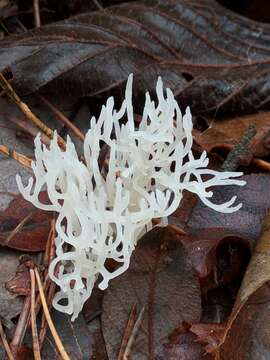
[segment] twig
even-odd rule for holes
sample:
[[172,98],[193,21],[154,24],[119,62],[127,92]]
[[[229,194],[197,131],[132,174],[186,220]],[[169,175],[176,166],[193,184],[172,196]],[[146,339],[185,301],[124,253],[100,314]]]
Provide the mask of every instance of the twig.
[[76,126],[60,111],[52,104],[45,98],[43,96],[39,95],[39,97],[54,114],[61,124],[63,124],[73,132],[75,136],[77,136],[79,140],[84,141],[85,137],[84,135],[77,126]]
[[130,354],[132,345],[133,345],[135,338],[141,325],[143,318],[143,317],[145,310],[145,305],[140,312],[140,313],[136,322],[133,328],[132,332],[130,336],[125,350],[123,356],[123,360],[128,360],[128,358]]
[[41,360],[40,349],[38,337],[35,309],[35,274],[33,269],[30,269],[31,287],[31,325],[32,333],[33,347],[34,359],[37,360]]
[[123,360],[123,356],[125,352],[128,342],[136,321],[136,304],[134,304],[130,312],[129,318],[127,323],[121,343],[120,349],[119,351],[118,360]]
[[100,4],[98,0],[92,0],[93,4],[94,3],[98,10],[103,11],[105,10],[104,7]]
[[47,241],[46,246],[45,252],[43,258],[43,265],[46,267],[48,267],[50,262],[54,257],[55,251],[55,247],[54,243],[55,237],[55,219],[52,219],[51,224],[51,226]]
[[[37,136],[37,135],[39,131],[32,123],[28,123],[24,120],[17,117],[14,117],[8,116],[8,120],[12,122],[18,126],[21,130],[31,135],[31,139]],[[46,135],[42,133],[41,134],[41,140],[43,144],[49,145],[50,143],[50,138]]]
[[16,328],[11,342],[11,346],[17,349],[17,347],[21,345],[23,339],[26,331],[30,316],[31,298],[30,296],[27,296],[24,301],[23,309],[22,309]]
[[[16,104],[25,115],[29,121],[39,128],[39,129],[51,139],[52,139],[54,134],[53,130],[46,126],[30,109],[19,97],[14,90],[10,84],[0,72],[0,84],[6,93]],[[61,148],[65,150],[66,144],[62,137],[58,136],[58,142]]]
[[41,26],[40,15],[40,11],[39,0],[33,0],[33,6],[34,14],[35,24],[36,28],[37,28]]
[[5,334],[4,331],[1,320],[0,321],[0,334],[2,342],[6,352],[9,359],[10,360],[14,360],[14,356],[13,355]]
[[34,270],[37,282],[40,295],[41,302],[43,307],[44,314],[48,323],[48,324],[56,345],[61,356],[63,360],[70,360],[69,356],[68,355],[65,350],[60,338],[52,321],[49,311],[46,301],[39,274],[36,268]]
[[0,145],[0,153],[2,153],[11,157],[20,163],[22,165],[31,168],[31,166],[32,160],[26,156],[17,152],[13,150],[10,150],[7,146],[3,145]]
[[31,212],[15,227],[4,241],[1,245],[2,246],[7,246],[7,245],[12,239],[23,227],[29,220],[32,217],[33,213],[34,212]]
[[[176,225],[172,224],[169,224],[168,223],[167,228],[170,229],[178,235],[187,235],[187,234],[183,229]],[[155,225],[158,225],[160,222],[160,220],[158,219],[152,219],[152,223]]]
[[253,158],[252,161],[253,164],[259,168],[265,171],[270,172],[270,163],[264,160],[257,158]]
[[178,226],[173,224],[170,224],[166,227],[169,229],[170,229],[178,235],[187,235],[187,232],[186,232]]

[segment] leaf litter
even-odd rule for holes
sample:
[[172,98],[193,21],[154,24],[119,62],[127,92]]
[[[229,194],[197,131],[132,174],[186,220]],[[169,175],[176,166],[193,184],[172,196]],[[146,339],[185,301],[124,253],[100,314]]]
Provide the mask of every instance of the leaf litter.
[[[269,161],[269,94],[268,77],[269,29],[266,24],[252,22],[226,10],[212,0],[189,2],[179,0],[175,2],[167,1],[134,2],[114,6],[102,11],[85,14],[18,35],[5,37],[0,43],[0,70],[12,72],[12,85],[21,96],[39,91],[62,109],[76,102],[82,97],[87,97],[93,112],[108,94],[113,94],[118,99],[122,98],[123,86],[129,72],[135,71],[136,98],[139,112],[144,90],[155,83],[157,75],[162,75],[165,83],[172,88],[182,106],[192,104],[192,111],[206,119],[206,131],[195,133],[195,139],[200,148],[216,153],[222,158],[238,142],[250,124],[255,124],[257,132],[251,144],[251,155],[259,160]],[[235,192],[244,206],[238,213],[226,216],[212,212],[192,196],[184,196],[181,208],[169,219],[171,225],[185,230],[186,234],[175,233],[172,228],[165,230],[156,229],[142,239],[135,251],[130,269],[112,284],[104,295],[101,316],[92,313],[88,325],[82,315],[74,328],[67,317],[59,319],[59,314],[53,313],[53,321],[59,325],[58,332],[71,359],[90,358],[96,354],[101,358],[117,359],[132,307],[137,307],[130,333],[131,338],[136,321],[141,316],[136,335],[132,341],[131,358],[184,359],[227,359],[230,352],[230,359],[260,359],[269,352],[268,332],[269,264],[269,246],[268,222],[262,227],[263,222],[269,210],[269,175],[257,173],[262,170],[243,163],[247,187],[240,189],[226,188],[216,192],[216,201],[222,201]],[[1,190],[0,241],[4,249],[3,261],[11,258],[9,266],[13,265],[6,287],[25,297],[29,295],[29,273],[27,268],[17,267],[18,260],[13,249],[28,253],[45,251],[51,223],[47,215],[33,209],[16,194],[14,176],[18,171],[27,174],[28,170],[9,158],[1,155]],[[2,143],[12,149],[31,157],[32,149],[14,135],[14,122],[10,123],[6,115],[0,119]],[[221,303],[211,312],[214,291],[218,294],[234,294],[225,315],[217,316]],[[43,344],[42,358],[60,358],[50,334]],[[11,318],[14,322],[22,307],[22,298],[15,296],[15,308],[11,306],[3,316],[6,326]],[[27,348],[21,346],[18,350],[28,358],[31,345],[31,340]],[[63,92],[67,98],[59,100],[59,92]],[[0,97],[2,114],[6,106]],[[97,353],[97,343],[103,350]],[[197,46],[189,47],[190,41]],[[4,299],[1,291],[0,302]],[[244,337],[236,336],[242,332]]]

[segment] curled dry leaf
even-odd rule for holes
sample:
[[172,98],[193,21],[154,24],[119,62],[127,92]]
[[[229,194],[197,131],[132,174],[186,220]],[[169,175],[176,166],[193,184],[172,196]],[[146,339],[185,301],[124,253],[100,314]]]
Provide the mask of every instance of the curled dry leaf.
[[269,38],[270,31],[267,24],[253,22],[227,10],[213,0],[186,1],[153,0],[142,2],[131,2],[107,8],[103,11],[88,13],[2,40],[0,44],[0,71],[9,70],[13,73],[13,84],[21,96],[39,90],[52,96],[64,90],[66,96],[76,98],[86,96],[96,98],[101,95],[107,96],[108,91],[119,97],[129,73],[135,72],[137,106],[142,100],[145,89],[155,85],[157,76],[161,75],[165,84],[171,88],[183,106],[192,104],[193,113],[206,113],[218,111],[219,113],[236,112],[242,113],[262,109],[269,109],[270,77],[268,58],[270,53]]
[[269,331],[270,315],[269,308],[270,286],[266,284],[250,296],[246,304],[244,305],[236,319],[232,325],[225,341],[220,350],[220,360],[228,360],[228,354],[230,354],[230,360],[243,360],[250,359],[255,360],[268,359],[269,355],[270,342]]
[[[194,267],[202,283],[210,274],[215,273],[215,280],[213,283],[213,277],[211,280],[213,288],[218,287],[231,281],[239,273],[239,269],[232,269],[232,262],[230,260],[229,269],[223,266],[222,271],[218,271],[219,265],[218,263],[219,257],[217,253],[218,249],[220,249],[222,245],[229,244],[239,245],[240,247],[239,251],[243,251],[243,248],[246,248],[247,252],[251,252],[253,243],[250,239],[235,236],[222,228],[210,228],[206,229],[203,229],[179,238],[180,242],[185,246],[188,256]],[[238,256],[236,263],[239,262],[238,267],[242,264]]]
[[7,281],[5,285],[7,290],[12,293],[14,294],[27,296],[30,295],[31,291],[31,283],[29,271],[29,267],[25,266],[25,263],[21,263],[17,268],[15,276],[8,281]]
[[119,277],[117,281],[113,281],[104,295],[102,319],[102,328],[109,359],[116,359],[119,351],[121,342],[132,307],[136,304],[139,313],[145,305],[145,310],[142,323],[132,347],[131,354],[132,359],[140,359],[158,358],[162,353],[163,344],[167,342],[167,337],[183,320],[192,321],[199,321],[201,313],[201,305],[199,283],[187,258],[187,254],[183,246],[178,243],[172,233],[165,229],[155,228],[140,241],[133,255],[128,271]]
[[[260,238],[254,251],[238,293],[236,301],[226,324],[214,325],[216,324],[192,324],[189,330],[198,336],[197,340],[205,344],[205,349],[207,352],[216,355],[215,359],[226,359],[226,354],[230,353],[230,359],[246,359],[247,354],[253,353],[252,359],[261,359],[264,353],[269,355],[269,333],[267,317],[269,312],[268,305],[269,297],[270,293],[268,283],[270,280],[270,225],[270,214],[268,214],[265,220]],[[241,338],[235,335],[241,333]]]
[[265,219],[264,224],[262,228],[262,232],[259,240],[254,251],[246,272],[243,280],[232,312],[229,318],[226,330],[221,343],[226,340],[226,336],[230,329],[232,324],[243,307],[250,297],[254,293],[270,280],[270,212]]

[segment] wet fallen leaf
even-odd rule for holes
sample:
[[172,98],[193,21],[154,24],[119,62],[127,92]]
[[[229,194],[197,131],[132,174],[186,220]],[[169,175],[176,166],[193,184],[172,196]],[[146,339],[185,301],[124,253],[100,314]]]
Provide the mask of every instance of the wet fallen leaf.
[[[191,232],[211,228],[222,228],[235,236],[242,238],[247,238],[253,241],[253,245],[257,239],[258,239],[264,219],[270,207],[268,196],[266,194],[270,193],[270,176],[263,174],[253,174],[244,176],[243,177],[247,182],[246,186],[240,187],[230,186],[214,188],[213,202],[220,203],[230,199],[232,196],[237,195],[237,201],[241,202],[243,205],[241,209],[235,213],[229,214],[223,214],[215,211],[207,207],[199,200],[193,209],[191,216],[187,224]],[[176,223],[178,219],[174,219]]]
[[270,280],[270,218],[270,214],[268,214],[265,219],[264,224],[262,228],[262,232],[259,240],[254,251],[246,272],[240,288],[237,297],[234,307],[228,321],[227,327],[223,337],[222,343],[226,340],[226,336],[239,313],[250,297],[254,293]]
[[18,35],[8,37],[0,42],[0,70],[9,69],[13,75],[13,84],[21,95],[40,90],[53,96],[64,90],[65,97],[70,96],[76,98],[84,96],[96,98],[101,95],[107,96],[108,92],[119,97],[130,72],[135,72],[136,90],[134,96],[138,100],[136,106],[140,105],[145,89],[153,89],[158,75],[162,75],[165,84],[171,88],[183,106],[192,104],[192,113],[227,112],[240,113],[269,108],[269,42],[269,28],[266,24],[253,22],[227,10],[213,0],[190,2],[180,0],[173,2],[166,0],[154,0],[142,2],[131,2],[107,8],[103,11],[88,13]]
[[270,340],[270,332],[269,328],[270,318],[270,308],[269,304],[270,294],[270,289],[268,284],[266,284],[253,294],[252,294],[247,302],[242,309],[235,321],[232,325],[225,342],[220,350],[220,360],[228,360],[228,354],[230,354],[230,360],[243,360],[250,359],[254,360],[269,359]]
[[156,228],[146,235],[139,243],[132,257],[130,268],[115,281],[111,282],[110,286],[104,295],[102,319],[102,328],[109,359],[116,359],[119,351],[122,338],[132,306],[137,305],[138,313],[145,305],[145,311],[141,327],[133,344],[131,353],[132,359],[145,359],[154,358],[162,353],[163,344],[167,343],[167,337],[183,320],[194,321],[200,320],[201,308],[199,284],[189,263],[184,247],[179,245],[172,234],[165,229]]
[[247,252],[251,252],[252,248],[253,242],[246,238],[238,237],[225,230],[222,228],[207,228],[209,229],[198,230],[195,232],[179,238],[180,242],[184,245],[188,253],[189,258],[197,272],[198,276],[200,277],[201,281],[208,277],[214,271],[215,280],[211,279],[212,286],[217,287],[231,281],[232,277],[239,273],[240,268],[243,263],[238,255],[236,263],[238,268],[231,269],[233,268],[232,257],[230,257],[229,264],[223,265],[219,270],[219,256],[223,256],[218,254],[219,249],[226,244],[235,245],[235,246],[239,244],[241,247],[239,251],[243,252],[243,248],[246,248]]
[[100,317],[102,312],[102,301],[104,292],[96,288],[94,288],[91,296],[85,304],[83,308],[83,315],[88,328],[89,334],[89,338],[91,343],[92,351],[92,355],[90,360],[108,360],[107,352],[106,351],[104,339],[102,333],[101,321]]
[[205,346],[205,350],[209,353],[212,353],[215,348],[219,346],[220,341],[224,333],[226,326],[225,324],[207,324],[199,323],[197,324],[190,324],[189,331],[197,336],[196,341],[198,341],[203,344],[208,344]]
[[0,253],[0,316],[6,319],[11,319],[18,315],[22,308],[23,302],[22,298],[10,293],[5,286],[6,282],[11,279],[15,275],[17,268],[19,264],[19,254],[13,251],[7,250],[2,249]]
[[[53,321],[57,329],[57,331],[64,345],[66,351],[70,357],[70,359],[82,360],[86,359],[90,359],[91,353],[92,355],[91,341],[88,330],[82,315],[80,315],[76,321],[72,323],[69,315],[58,312],[58,311],[53,310],[51,311]],[[62,359],[58,352],[54,342],[49,331],[48,330],[43,346],[41,355],[43,360],[58,360]]]
[[[215,334],[214,324],[196,324],[189,329],[198,336],[198,340],[206,344],[205,348],[208,353],[215,354],[215,359],[219,359],[222,353],[222,359],[226,359],[227,354],[230,350],[230,359],[246,359],[246,354],[250,353],[251,346],[252,342],[258,341],[259,334],[269,337],[269,330],[267,326],[264,326],[262,322],[268,323],[264,314],[269,311],[268,306],[270,292],[268,284],[270,280],[270,254],[270,229],[269,225],[270,221],[269,213],[265,219],[260,238],[253,253],[237,296],[234,306],[226,324],[221,325],[217,334]],[[269,354],[269,343],[265,346],[259,343],[257,347],[253,350],[253,355],[252,359],[259,359],[258,355],[262,356],[265,351]],[[241,333],[243,337],[240,340],[234,333]],[[247,339],[243,338],[245,332],[247,332]],[[260,330],[257,334],[255,329],[260,329]]]
[[226,146],[233,146],[238,143],[250,125],[255,124],[257,133],[251,144],[251,151],[254,156],[261,157],[268,155],[270,152],[270,113],[268,112],[249,115],[221,120],[213,119],[215,120],[208,119],[209,128],[201,133],[197,132],[195,134],[195,141],[204,149],[210,152],[217,148],[226,148]]
[[[35,252],[45,250],[47,240],[51,225],[52,213],[45,212],[36,208],[19,194],[10,203],[8,208],[4,211],[0,212],[0,245],[23,251],[28,251]],[[46,193],[42,193],[40,198],[42,202],[47,200]],[[25,219],[25,224],[24,222],[21,227],[20,225]]]
[[163,353],[161,357],[156,359],[176,360],[174,359],[189,360],[213,360],[213,358],[210,354],[206,354],[203,346],[196,340],[196,336],[182,328],[175,330],[170,336],[170,340],[164,347]]

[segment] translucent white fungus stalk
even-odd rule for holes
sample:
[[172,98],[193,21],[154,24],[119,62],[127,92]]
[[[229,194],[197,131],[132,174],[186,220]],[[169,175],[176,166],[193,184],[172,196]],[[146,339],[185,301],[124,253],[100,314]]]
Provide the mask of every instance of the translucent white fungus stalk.
[[[239,209],[242,204],[234,205],[236,197],[223,204],[215,204],[210,201],[213,193],[210,189],[217,185],[244,185],[245,181],[234,179],[242,174],[238,172],[220,172],[207,169],[208,160],[206,152],[202,153],[199,159],[195,159],[192,152],[192,119],[189,107],[183,116],[171,90],[167,88],[164,96],[162,80],[158,79],[156,91],[158,101],[156,106],[147,92],[142,119],[138,127],[134,124],[132,100],[132,73],[128,79],[124,100],[119,111],[114,110],[114,98],[110,97],[102,108],[98,119],[93,117],[84,142],[84,162],[80,161],[73,144],[68,136],[65,152],[58,147],[56,131],[49,149],[41,143],[40,136],[35,138],[35,154],[36,160],[32,165],[35,181],[31,177],[27,186],[23,186],[20,176],[16,177],[19,189],[23,196],[38,208],[58,213],[56,224],[57,237],[55,241],[56,247],[56,257],[50,264],[49,275],[60,288],[54,299],[53,304],[56,309],[72,315],[72,321],[77,317],[85,302],[90,296],[96,281],[101,274],[99,288],[106,289],[109,281],[124,272],[129,266],[131,255],[139,238],[152,228],[152,219],[160,217],[165,225],[167,217],[175,211],[181,202],[183,190],[187,190],[197,194],[203,203],[215,210],[225,213],[230,213]],[[100,164],[101,150],[103,146],[107,147],[108,162],[106,168]],[[39,199],[39,193],[46,188],[51,204],[42,204]],[[119,266],[113,271],[108,270],[105,263],[108,258],[118,262]]]

